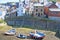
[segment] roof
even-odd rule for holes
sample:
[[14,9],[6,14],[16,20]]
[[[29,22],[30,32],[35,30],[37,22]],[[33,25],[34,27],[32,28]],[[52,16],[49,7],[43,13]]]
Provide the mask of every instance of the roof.
[[60,7],[60,2],[57,2],[56,4],[58,7],[59,9]]
[[46,5],[50,2],[48,0],[44,0],[44,5]]
[[47,7],[48,7],[53,4],[51,3],[53,2],[48,2],[43,4]]
[[[50,2],[48,2],[44,4],[47,8],[48,7],[52,5],[54,3]],[[60,2],[56,2],[55,6],[56,5],[59,9],[60,7]]]
[[50,11],[60,11],[60,9],[58,8],[49,8]]
[[44,4],[36,3],[35,2],[34,6],[44,6]]

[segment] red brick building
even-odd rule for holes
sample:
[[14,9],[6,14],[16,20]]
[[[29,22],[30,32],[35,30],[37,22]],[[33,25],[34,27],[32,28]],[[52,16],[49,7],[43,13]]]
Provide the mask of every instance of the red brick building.
[[60,7],[59,9],[57,5],[52,3],[52,4],[49,5],[44,7],[44,12],[47,16],[48,14],[48,17],[54,19],[55,18],[57,18],[55,19],[60,18]]

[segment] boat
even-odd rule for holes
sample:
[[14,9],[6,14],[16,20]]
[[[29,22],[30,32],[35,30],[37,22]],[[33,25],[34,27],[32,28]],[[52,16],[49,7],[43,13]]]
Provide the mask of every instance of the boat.
[[24,39],[28,37],[22,34],[20,34],[16,37],[19,38],[21,38]]
[[29,36],[34,39],[38,39],[42,40],[45,36],[45,34],[37,31],[33,32],[31,32],[30,31]]
[[10,29],[12,30],[9,30],[3,34],[7,35],[15,35],[16,33],[15,29]]

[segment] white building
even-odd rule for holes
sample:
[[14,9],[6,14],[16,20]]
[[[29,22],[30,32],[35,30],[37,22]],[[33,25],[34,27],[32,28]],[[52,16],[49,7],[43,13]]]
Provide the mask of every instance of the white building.
[[1,12],[0,19],[5,19],[5,16],[7,12],[4,8],[0,8],[0,14]]
[[44,5],[47,5],[49,2],[49,0],[44,0]]
[[21,1],[23,0],[20,0],[19,4],[18,15],[19,16],[23,16],[25,12],[24,6],[22,5],[24,5],[23,2],[25,0]]

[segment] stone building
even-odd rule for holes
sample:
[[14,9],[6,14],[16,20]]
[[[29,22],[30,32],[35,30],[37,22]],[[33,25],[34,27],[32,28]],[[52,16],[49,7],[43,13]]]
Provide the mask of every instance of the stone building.
[[38,16],[42,17],[44,14],[44,5],[42,4],[37,3],[35,4],[34,5],[34,12],[33,10],[34,16]]

